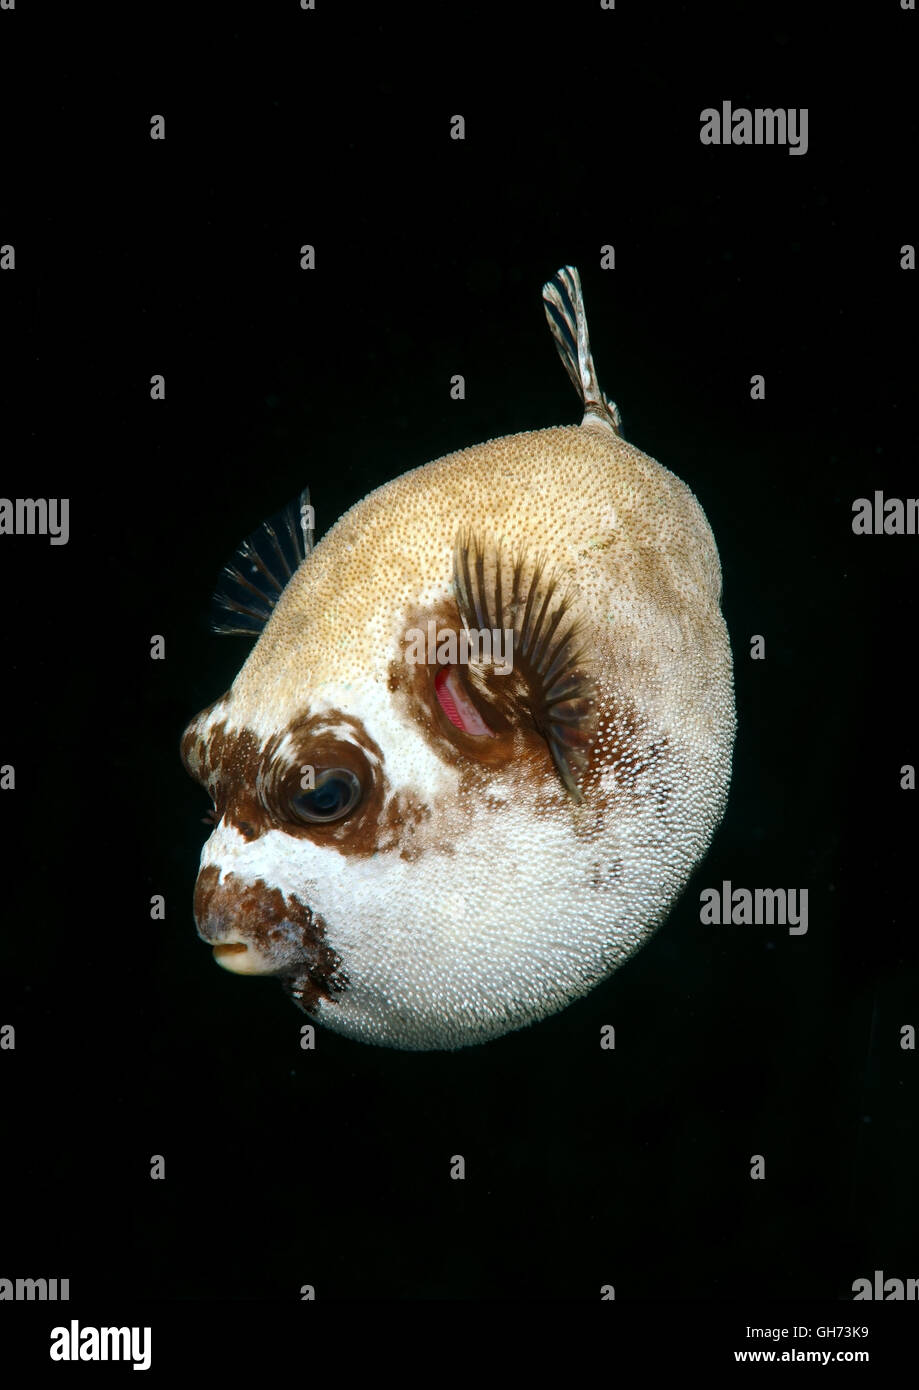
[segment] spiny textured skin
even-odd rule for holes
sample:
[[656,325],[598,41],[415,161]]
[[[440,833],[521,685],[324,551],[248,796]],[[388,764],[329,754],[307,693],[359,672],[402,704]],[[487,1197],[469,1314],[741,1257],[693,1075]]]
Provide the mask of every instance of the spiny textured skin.
[[[334,980],[294,991],[312,1018],[355,1039],[402,1048],[454,1048],[492,1038],[557,1011],[601,981],[654,931],[709,843],[727,798],[735,723],[729,641],[720,611],[721,575],[715,543],[702,509],[678,477],[589,417],[584,424],[491,440],[414,470],[377,489],[343,516],[297,570],[229,693],[190,727],[185,742],[188,766],[214,789],[221,820],[203,850],[201,865],[216,886],[244,883],[285,896],[290,912],[288,939],[280,953],[250,930],[198,924],[206,940],[240,941],[238,968],[289,973],[302,910],[336,961]],[[501,765],[485,767],[456,750],[398,684],[408,626],[454,602],[451,580],[454,542],[461,526],[499,538],[507,547],[537,546],[576,593],[576,611],[593,656],[599,718],[581,805],[565,792],[549,755],[529,743]],[[304,723],[342,745],[367,746],[382,793],[373,844],[349,845],[347,820],[335,834],[290,829],[276,813],[241,833],[241,758],[206,768],[208,744],[240,738],[278,761],[310,761],[295,733]],[[311,964],[304,946],[302,985]]]

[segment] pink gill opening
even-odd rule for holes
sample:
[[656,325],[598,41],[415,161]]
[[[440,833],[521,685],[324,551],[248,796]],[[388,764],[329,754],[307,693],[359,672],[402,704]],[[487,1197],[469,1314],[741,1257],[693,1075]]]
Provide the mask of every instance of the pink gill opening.
[[440,704],[451,723],[463,731],[476,736],[494,736],[492,730],[486,725],[475,707],[462,691],[459,679],[459,673],[456,667],[442,666],[438,671],[435,681],[435,691]]

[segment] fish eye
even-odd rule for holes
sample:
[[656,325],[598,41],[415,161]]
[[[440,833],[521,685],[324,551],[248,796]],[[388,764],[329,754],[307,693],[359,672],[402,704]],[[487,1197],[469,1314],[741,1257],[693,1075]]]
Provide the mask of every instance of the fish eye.
[[315,788],[295,794],[291,799],[291,808],[295,817],[306,823],[325,823],[337,820],[350,813],[358,803],[362,794],[361,782],[353,772],[344,768],[332,768],[317,774]]

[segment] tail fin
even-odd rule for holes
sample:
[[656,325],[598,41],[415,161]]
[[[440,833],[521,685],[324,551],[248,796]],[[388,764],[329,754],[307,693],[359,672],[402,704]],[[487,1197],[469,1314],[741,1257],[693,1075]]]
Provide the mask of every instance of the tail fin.
[[543,298],[547,319],[562,360],[583,404],[585,413],[582,424],[587,424],[589,419],[600,422],[617,436],[621,435],[621,417],[617,406],[603,394],[599,386],[591,354],[579,274],[575,267],[567,266],[560,269],[543,287]]

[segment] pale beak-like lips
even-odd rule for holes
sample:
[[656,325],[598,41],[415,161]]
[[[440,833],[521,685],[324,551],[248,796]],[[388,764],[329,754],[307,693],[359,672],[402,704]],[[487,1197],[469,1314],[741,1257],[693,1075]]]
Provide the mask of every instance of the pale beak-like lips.
[[217,963],[231,972],[241,974],[256,974],[267,973],[264,962],[258,954],[250,950],[246,943],[238,941],[229,941],[213,945],[213,956]]
[[224,969],[240,975],[283,975],[301,967],[307,957],[292,925],[291,939],[275,938],[270,942],[260,943],[255,940],[244,940],[234,932],[224,932],[221,939],[215,941],[213,931],[199,931],[199,935],[211,946],[215,961]]

